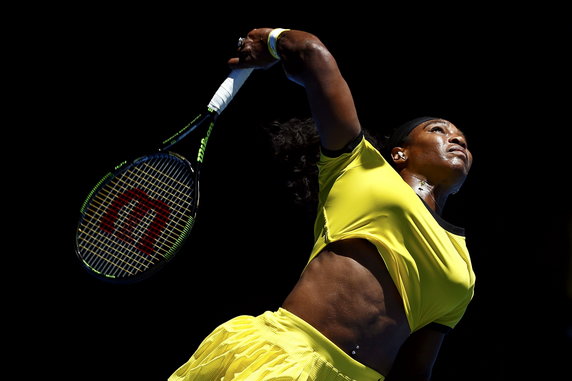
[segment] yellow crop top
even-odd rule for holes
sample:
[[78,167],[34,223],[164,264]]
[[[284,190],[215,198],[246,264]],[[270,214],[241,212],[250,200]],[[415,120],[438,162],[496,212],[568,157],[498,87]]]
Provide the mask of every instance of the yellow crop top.
[[316,257],[330,242],[350,238],[363,238],[373,243],[383,259],[402,297],[411,332],[415,331],[430,323],[435,323],[452,328],[459,322],[474,294],[475,277],[464,237],[464,230],[448,223],[434,213],[373,146],[363,137],[354,149],[337,157],[328,157],[322,154],[318,164],[320,193],[318,213],[314,229],[315,242],[309,261]]

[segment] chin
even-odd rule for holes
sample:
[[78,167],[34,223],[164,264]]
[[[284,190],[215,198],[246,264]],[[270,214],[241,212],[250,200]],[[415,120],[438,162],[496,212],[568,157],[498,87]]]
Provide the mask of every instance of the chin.
[[464,160],[460,159],[455,159],[450,162],[450,167],[456,172],[463,176],[467,176],[470,170],[471,165],[465,162]]

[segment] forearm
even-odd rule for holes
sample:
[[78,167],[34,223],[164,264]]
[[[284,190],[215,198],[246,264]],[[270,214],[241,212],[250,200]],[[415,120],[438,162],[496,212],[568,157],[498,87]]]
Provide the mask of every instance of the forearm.
[[311,111],[321,139],[322,145],[329,150],[337,150],[344,147],[358,136],[361,130],[353,98],[348,85],[343,77],[333,56],[321,41],[314,35],[305,31],[291,30],[283,32],[276,40],[276,51],[279,58],[274,58],[268,48],[268,39],[273,29],[269,28],[261,28],[250,31],[238,50],[238,57],[230,58],[229,65],[233,68],[267,68],[281,61],[287,77],[305,88]]

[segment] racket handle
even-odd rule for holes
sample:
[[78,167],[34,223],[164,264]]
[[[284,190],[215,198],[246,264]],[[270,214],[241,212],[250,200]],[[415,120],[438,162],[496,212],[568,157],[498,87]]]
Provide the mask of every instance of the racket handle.
[[208,105],[209,108],[213,110],[218,114],[219,114],[223,111],[233,98],[249,76],[253,70],[252,68],[248,68],[244,69],[234,69],[223,82],[212,98]]

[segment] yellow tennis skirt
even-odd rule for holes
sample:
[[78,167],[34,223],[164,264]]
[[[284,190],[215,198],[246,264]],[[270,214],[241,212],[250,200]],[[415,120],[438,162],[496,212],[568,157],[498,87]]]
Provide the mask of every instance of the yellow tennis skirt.
[[258,316],[238,316],[218,326],[210,335],[205,338],[191,358],[179,368],[169,377],[169,381],[189,381],[193,380],[216,381],[240,380],[245,381],[285,381],[289,380],[310,381],[339,381],[343,380],[368,381],[384,380],[384,376],[355,360],[343,351],[313,327],[298,317],[284,309],[280,308],[276,312],[267,311]]

